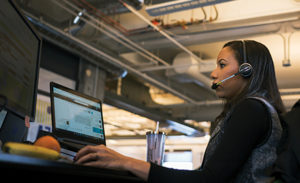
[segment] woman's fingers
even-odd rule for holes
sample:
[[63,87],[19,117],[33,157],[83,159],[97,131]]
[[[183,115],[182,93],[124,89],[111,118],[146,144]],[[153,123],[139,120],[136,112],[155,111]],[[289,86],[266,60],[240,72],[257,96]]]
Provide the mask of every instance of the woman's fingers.
[[98,153],[88,153],[90,154],[86,154],[82,156],[75,161],[76,164],[86,164],[88,162],[96,161],[100,159],[100,157],[96,154]]
[[101,151],[101,150],[104,146],[105,145],[100,145],[98,146],[86,146],[77,152],[76,156],[75,156],[74,160],[77,161],[83,157],[89,154]]

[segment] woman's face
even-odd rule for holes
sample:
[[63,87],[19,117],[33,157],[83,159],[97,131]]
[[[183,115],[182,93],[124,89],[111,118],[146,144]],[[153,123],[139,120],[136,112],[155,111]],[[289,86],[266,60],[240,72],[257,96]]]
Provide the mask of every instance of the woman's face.
[[[211,78],[213,79],[213,83],[216,83],[238,72],[239,68],[239,64],[235,57],[234,56],[234,51],[229,47],[224,47],[220,52],[217,59],[217,66],[215,70],[211,73]],[[225,81],[220,85],[217,87],[216,91],[216,95],[221,98],[229,99],[236,95],[240,93],[246,85],[246,81],[242,76],[238,75],[234,77]]]

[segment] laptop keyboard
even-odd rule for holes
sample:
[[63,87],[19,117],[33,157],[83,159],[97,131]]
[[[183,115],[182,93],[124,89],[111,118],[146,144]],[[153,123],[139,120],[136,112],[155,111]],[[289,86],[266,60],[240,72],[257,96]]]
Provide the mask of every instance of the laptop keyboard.
[[62,147],[68,150],[70,150],[76,152],[78,151],[85,146],[87,145],[85,144],[84,144],[72,142],[68,140],[61,140],[59,141]]

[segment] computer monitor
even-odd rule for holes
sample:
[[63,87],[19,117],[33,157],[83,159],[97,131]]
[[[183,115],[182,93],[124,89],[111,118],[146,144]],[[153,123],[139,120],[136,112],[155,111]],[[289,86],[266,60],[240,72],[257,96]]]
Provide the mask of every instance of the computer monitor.
[[41,40],[28,22],[27,18],[22,15],[14,1],[10,0],[6,0],[0,2],[0,102],[2,99],[2,103],[6,100],[5,108],[9,111],[23,118],[28,115],[33,122],[35,116],[36,100],[37,84],[40,56]]
[[[34,30],[26,18],[18,8],[13,0],[5,0],[0,2],[0,108],[2,112],[0,110],[0,139],[2,142],[9,141],[20,141],[25,134],[27,129],[24,123],[25,116],[30,117],[30,121],[34,121],[36,104],[36,99],[40,58],[41,44],[41,40]],[[4,104],[4,109],[2,109]]]

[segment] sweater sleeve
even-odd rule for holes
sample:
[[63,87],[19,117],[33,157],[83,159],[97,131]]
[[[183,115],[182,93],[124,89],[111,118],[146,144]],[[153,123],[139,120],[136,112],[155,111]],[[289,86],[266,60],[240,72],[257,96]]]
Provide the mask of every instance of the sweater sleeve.
[[223,136],[214,153],[201,170],[180,170],[159,166],[152,163],[149,174],[148,181],[157,183],[162,182],[170,182],[174,183],[181,182],[215,183],[220,182],[229,182],[236,174],[249,157],[253,149],[264,140],[268,132],[270,123],[269,114],[266,107],[260,101],[253,99],[246,99],[235,107],[224,130]]

